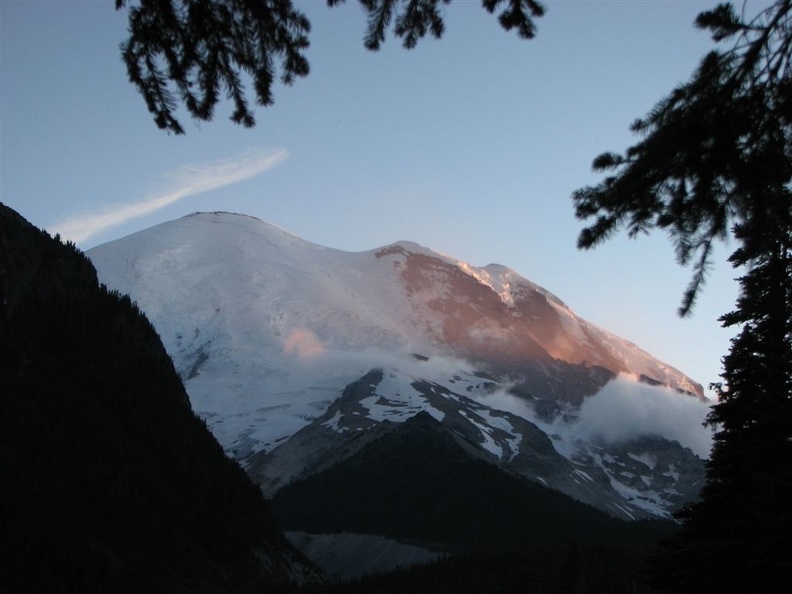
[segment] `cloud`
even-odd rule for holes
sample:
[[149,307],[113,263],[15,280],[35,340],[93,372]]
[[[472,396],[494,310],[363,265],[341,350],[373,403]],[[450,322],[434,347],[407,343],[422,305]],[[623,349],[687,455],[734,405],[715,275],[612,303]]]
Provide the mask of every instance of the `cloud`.
[[228,159],[200,164],[185,165],[166,175],[166,181],[162,187],[138,202],[113,205],[100,212],[88,213],[71,218],[50,227],[52,233],[58,233],[64,238],[79,243],[98,233],[156,211],[190,196],[222,187],[256,176],[278,165],[288,156],[288,152],[282,148],[268,151],[258,150],[249,151]]
[[443,384],[456,375],[472,375],[473,371],[468,363],[460,359],[438,356],[432,356],[425,360],[415,357],[414,353],[432,353],[429,349],[419,347],[398,352],[373,348],[353,351],[337,350],[331,345],[323,344],[313,332],[304,328],[295,328],[286,335],[282,344],[284,354],[289,355],[288,364],[292,365],[304,383],[319,385],[329,378],[337,378],[336,385],[345,385],[360,378],[373,369],[382,369],[386,374],[393,373],[417,379],[418,378]]
[[701,458],[708,458],[712,442],[712,431],[702,425],[709,411],[710,404],[668,388],[651,386],[636,381],[625,376],[620,376],[603,387],[601,391],[584,402],[580,409],[576,430],[603,439],[608,442],[620,442],[644,435],[659,435],[678,442],[689,448]]
[[496,322],[491,320],[478,320],[468,328],[468,336],[473,340],[479,342],[489,342],[504,343],[513,337],[509,329],[501,326]]
[[296,328],[283,340],[284,352],[288,355],[295,355],[298,359],[312,358],[324,352],[324,347],[314,333],[307,329],[301,328]]
[[561,441],[554,444],[565,455],[574,453],[577,449],[574,445],[576,441],[602,440],[610,444],[624,442],[644,436],[661,436],[689,448],[702,459],[708,458],[712,443],[712,430],[703,425],[711,404],[669,388],[647,385],[628,375],[621,375],[607,384],[596,394],[587,398],[576,412],[569,408],[561,415],[550,421],[540,418],[530,402],[509,393],[508,386],[484,397],[476,398],[479,402],[498,410],[506,411],[526,419],[535,424],[547,433],[559,437]]
[[477,401],[493,409],[507,412],[538,424],[538,420],[535,410],[529,402],[522,398],[517,397],[509,393],[508,386],[482,397],[476,397]]

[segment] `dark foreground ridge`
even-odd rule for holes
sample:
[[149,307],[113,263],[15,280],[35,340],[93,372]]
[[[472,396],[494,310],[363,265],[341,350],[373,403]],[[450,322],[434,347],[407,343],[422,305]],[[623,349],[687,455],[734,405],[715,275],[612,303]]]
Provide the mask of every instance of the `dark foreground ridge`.
[[405,542],[430,543],[452,552],[492,548],[520,548],[528,546],[565,546],[572,542],[596,546],[648,546],[660,535],[669,533],[672,524],[665,522],[626,522],[521,477],[504,472],[488,462],[471,457],[460,445],[457,437],[426,413],[420,413],[404,423],[397,424],[384,436],[368,444],[357,454],[320,473],[292,483],[279,490],[271,501],[272,512],[284,529],[316,533],[334,533],[347,532],[379,535]]
[[15,212],[0,203],[0,592],[262,592],[278,584],[316,579],[316,574],[275,528],[261,493],[234,461],[229,460],[201,420],[191,410],[186,393],[152,325],[130,300],[99,285],[93,266],[80,251],[34,228]]

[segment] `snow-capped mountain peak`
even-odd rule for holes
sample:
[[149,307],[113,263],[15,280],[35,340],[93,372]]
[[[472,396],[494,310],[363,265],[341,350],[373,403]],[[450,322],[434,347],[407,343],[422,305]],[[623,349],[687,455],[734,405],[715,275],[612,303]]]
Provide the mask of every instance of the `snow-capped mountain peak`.
[[[193,405],[228,452],[243,461],[267,455],[313,423],[340,434],[357,422],[361,428],[402,420],[422,411],[455,428],[487,458],[506,466],[517,463],[524,432],[536,430],[536,418],[552,419],[574,411],[619,374],[630,373],[646,382],[676,389],[682,398],[701,397],[701,386],[632,344],[578,317],[558,297],[499,263],[477,267],[406,240],[356,254],[317,245],[253,217],[223,213],[197,213],[94,248],[88,252],[103,283],[132,297],[154,324],[185,383]],[[374,369],[384,370],[375,393],[345,412],[338,408],[345,389]],[[536,417],[531,420],[494,407],[483,400],[494,387],[531,407]],[[547,439],[565,460],[581,448]],[[535,480],[553,481],[536,473]],[[573,480],[566,490],[576,493]]]

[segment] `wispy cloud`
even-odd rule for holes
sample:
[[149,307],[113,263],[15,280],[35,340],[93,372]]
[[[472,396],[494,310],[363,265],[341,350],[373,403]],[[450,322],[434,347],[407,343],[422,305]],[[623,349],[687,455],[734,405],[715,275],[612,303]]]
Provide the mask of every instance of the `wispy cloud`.
[[186,165],[166,175],[164,185],[138,202],[111,205],[99,212],[92,212],[76,216],[49,227],[52,233],[58,233],[64,238],[79,243],[98,233],[156,211],[190,196],[222,187],[256,176],[278,165],[288,157],[288,152],[282,148],[268,151],[258,150],[249,151],[228,159],[206,163]]

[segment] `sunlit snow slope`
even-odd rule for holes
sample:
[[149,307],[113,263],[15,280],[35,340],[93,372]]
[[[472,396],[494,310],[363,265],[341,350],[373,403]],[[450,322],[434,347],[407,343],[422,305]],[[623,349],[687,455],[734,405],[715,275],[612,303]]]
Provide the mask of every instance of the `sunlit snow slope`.
[[475,267],[407,241],[357,254],[314,245],[255,218],[227,213],[200,213],[169,222],[100,246],[87,252],[105,285],[131,295],[154,324],[184,381],[196,412],[203,416],[226,450],[241,459],[253,453],[271,449],[326,412],[343,387],[375,368],[400,365],[399,361],[415,360],[412,355],[456,361],[461,369],[474,368],[512,386],[517,394],[574,409],[620,372],[700,396],[702,387],[632,344],[579,318],[554,295],[501,265]]
[[229,454],[240,460],[268,494],[355,454],[363,445],[423,412],[457,437],[469,454],[623,518],[663,516],[695,496],[704,469],[698,456],[706,456],[707,440],[684,428],[700,424],[701,386],[632,344],[582,320],[555,296],[502,265],[475,267],[413,243],[402,242],[365,252],[350,253],[314,245],[255,218],[225,213],[201,213],[166,223],[95,248],[88,253],[103,283],[132,297],[155,325],[185,384],[193,405]]

